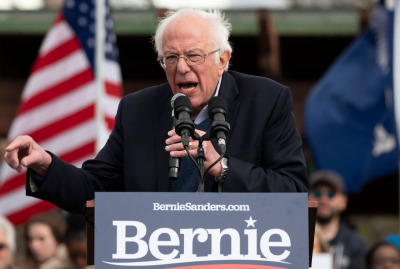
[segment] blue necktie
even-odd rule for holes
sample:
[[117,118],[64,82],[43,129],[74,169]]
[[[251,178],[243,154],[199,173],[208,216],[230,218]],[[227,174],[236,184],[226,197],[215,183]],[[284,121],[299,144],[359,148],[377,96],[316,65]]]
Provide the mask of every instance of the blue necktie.
[[[181,158],[181,163],[179,172],[177,180],[171,180],[171,192],[196,192],[198,184],[198,173],[197,169],[189,157]],[[195,128],[203,131],[208,132],[212,122],[209,117],[199,124],[195,124]]]

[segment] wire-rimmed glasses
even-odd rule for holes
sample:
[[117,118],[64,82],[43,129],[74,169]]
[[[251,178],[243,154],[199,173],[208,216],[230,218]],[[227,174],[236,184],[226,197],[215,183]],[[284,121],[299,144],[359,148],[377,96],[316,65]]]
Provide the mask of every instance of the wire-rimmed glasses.
[[210,55],[219,51],[221,49],[217,49],[208,53],[204,53],[199,51],[191,51],[184,54],[184,55],[180,56],[176,54],[167,54],[163,56],[160,56],[158,60],[163,68],[176,68],[177,65],[180,58],[183,58],[187,64],[192,66],[195,65],[199,65],[204,63],[205,61],[205,57]]

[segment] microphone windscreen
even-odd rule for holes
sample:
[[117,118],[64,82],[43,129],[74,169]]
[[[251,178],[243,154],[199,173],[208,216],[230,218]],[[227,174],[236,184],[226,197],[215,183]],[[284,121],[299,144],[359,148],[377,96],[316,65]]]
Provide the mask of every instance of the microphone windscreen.
[[177,98],[181,96],[185,96],[185,95],[181,93],[178,93],[174,95],[173,96],[171,99],[171,107],[174,108],[174,103]]
[[221,112],[221,108],[226,114],[227,107],[224,99],[218,96],[213,96],[209,101],[208,105],[208,109],[209,117],[212,118],[212,116],[216,113],[216,109],[220,110],[217,112]]
[[174,102],[174,110],[179,110],[177,109],[184,107],[182,108],[186,108],[190,110],[191,110],[191,102],[189,98],[185,95],[183,94],[182,96],[178,96]]

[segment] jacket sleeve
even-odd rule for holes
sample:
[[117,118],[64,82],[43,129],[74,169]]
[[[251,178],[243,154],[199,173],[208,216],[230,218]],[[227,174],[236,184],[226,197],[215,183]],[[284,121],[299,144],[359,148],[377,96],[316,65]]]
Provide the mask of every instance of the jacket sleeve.
[[[289,88],[282,86],[282,87],[273,105],[272,111],[259,131],[261,138],[261,144],[255,149],[248,149],[258,156],[254,161],[243,160],[240,155],[236,154],[232,155],[227,155],[229,159],[229,169],[224,183],[222,189],[225,192],[308,192],[308,184],[307,171],[302,146],[302,139],[296,127],[296,123],[294,115],[292,111],[293,101]],[[254,130],[247,130],[248,134]],[[242,137],[242,139],[247,139],[247,137]]]

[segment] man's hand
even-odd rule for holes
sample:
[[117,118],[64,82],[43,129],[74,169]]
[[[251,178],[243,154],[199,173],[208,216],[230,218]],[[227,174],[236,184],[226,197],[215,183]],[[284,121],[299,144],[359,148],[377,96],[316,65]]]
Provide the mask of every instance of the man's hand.
[[[183,146],[181,137],[175,133],[175,129],[168,132],[169,137],[166,141],[166,151],[168,151],[172,157],[177,157],[175,158],[184,157],[188,157],[187,153]],[[220,156],[213,146],[210,141],[203,141],[203,144],[202,144],[206,158],[204,165],[204,169],[207,169],[211,164],[217,160]],[[220,161],[207,172],[216,177],[220,176],[222,168]],[[199,143],[198,141],[194,141],[191,137],[190,139],[190,146],[189,150],[190,154],[194,157],[196,156]],[[205,132],[197,129],[195,131],[201,136],[205,134]]]
[[8,165],[12,168],[16,170],[21,173],[22,171],[22,166],[24,166],[33,169],[38,175],[42,176],[46,174],[52,162],[52,157],[29,136],[18,136],[15,140],[10,143],[6,148],[4,158]]

